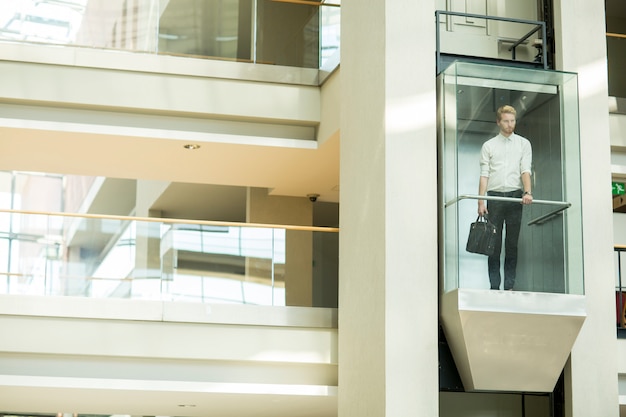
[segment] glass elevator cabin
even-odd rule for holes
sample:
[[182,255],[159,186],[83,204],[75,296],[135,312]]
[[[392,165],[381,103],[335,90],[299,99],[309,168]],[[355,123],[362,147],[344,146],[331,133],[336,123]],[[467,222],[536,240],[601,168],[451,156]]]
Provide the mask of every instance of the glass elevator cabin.
[[[445,336],[466,391],[552,392],[585,318],[582,234],[577,75],[572,73],[456,61],[438,75],[440,215],[440,317]],[[515,132],[531,141],[533,157],[531,181],[534,202],[530,205],[524,205],[518,247],[517,275],[513,291],[490,290],[486,256],[467,252],[465,247],[471,222],[476,221],[480,171],[479,162],[482,143],[498,134],[496,109],[507,104],[517,109],[517,124]],[[488,201],[503,200],[522,203],[520,198],[504,197],[480,197]],[[503,266],[505,249],[503,244],[501,262]]]

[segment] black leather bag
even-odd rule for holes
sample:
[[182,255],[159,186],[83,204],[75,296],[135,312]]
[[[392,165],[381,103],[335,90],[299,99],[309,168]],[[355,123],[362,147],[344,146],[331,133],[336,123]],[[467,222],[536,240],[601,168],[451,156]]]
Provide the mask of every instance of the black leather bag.
[[495,225],[491,223],[484,216],[478,216],[477,220],[471,224],[466,249],[468,252],[486,255],[489,256],[493,255],[495,251],[497,234]]

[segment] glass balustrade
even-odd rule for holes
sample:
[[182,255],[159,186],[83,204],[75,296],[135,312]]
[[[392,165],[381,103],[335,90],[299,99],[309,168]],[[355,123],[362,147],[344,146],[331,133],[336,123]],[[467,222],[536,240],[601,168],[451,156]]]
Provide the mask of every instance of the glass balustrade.
[[615,280],[616,320],[617,327],[622,331],[618,331],[618,337],[626,338],[626,284],[624,281],[622,270],[622,255],[626,250],[626,246],[622,245],[614,245],[614,256],[616,269]]
[[339,48],[339,0],[325,0],[321,5],[317,2],[273,0],[185,0],[160,2],[145,0],[129,2],[102,0],[4,0],[0,9],[0,40],[109,49],[158,54],[248,62],[309,68],[320,68]]
[[257,225],[109,216],[92,216],[61,213],[42,213],[0,209],[0,293],[38,295],[144,299],[195,302],[290,306],[337,307],[338,230],[333,228]]

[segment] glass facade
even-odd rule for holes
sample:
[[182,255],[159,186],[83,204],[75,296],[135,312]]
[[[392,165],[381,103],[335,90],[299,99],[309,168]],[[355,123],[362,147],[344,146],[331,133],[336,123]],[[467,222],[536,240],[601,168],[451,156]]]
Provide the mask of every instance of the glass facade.
[[[496,110],[503,105],[512,105],[517,111],[517,124],[515,133],[528,139],[532,146],[533,159],[531,177],[534,203],[524,206],[518,243],[516,277],[514,290],[566,294],[583,294],[583,284],[580,165],[578,119],[577,76],[571,73],[456,62],[448,67],[439,77],[441,194],[443,210],[442,223],[442,258],[443,290],[450,291],[457,288],[476,289],[490,289],[486,256],[470,253],[465,250],[470,224],[476,220],[480,172],[479,162],[482,144],[499,133],[496,123]],[[503,242],[501,265],[505,263],[505,247]],[[521,203],[521,198],[510,198],[509,202]]]

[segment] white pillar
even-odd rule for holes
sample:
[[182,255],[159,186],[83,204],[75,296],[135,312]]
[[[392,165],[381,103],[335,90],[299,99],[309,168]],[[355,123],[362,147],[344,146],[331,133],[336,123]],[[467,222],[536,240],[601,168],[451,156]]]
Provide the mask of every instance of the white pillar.
[[558,69],[578,73],[581,150],[585,284],[588,317],[574,346],[566,370],[566,415],[575,417],[594,416],[618,416],[617,353],[614,302],[613,238],[609,232],[612,228],[610,139],[609,132],[605,25],[604,18],[604,0],[556,0],[554,4],[555,21],[556,59]]
[[437,182],[434,1],[394,0],[367,1],[359,0],[344,0],[342,4],[341,91],[341,176],[339,292],[339,417],[438,416],[437,205]]
[[[173,280],[173,265],[171,253],[161,258],[161,223],[137,222],[136,229],[135,267],[133,273],[133,280],[131,284],[131,294],[138,291],[144,296],[148,293],[155,297],[161,296],[163,280]],[[150,209],[156,200],[169,186],[171,182],[148,180],[137,180],[135,215],[139,217],[161,217],[161,213]]]
[[[313,239],[312,232],[288,230],[286,234],[286,251],[284,271],[285,289],[285,303],[289,306],[313,306],[313,272],[312,268],[313,248]],[[312,225],[313,215],[312,203],[305,197],[272,196],[268,195],[268,190],[263,188],[248,188],[247,197],[247,222],[252,223],[259,223],[308,226]],[[246,263],[246,275],[265,274],[271,280],[271,260],[267,259],[267,264],[257,267],[248,259]]]

